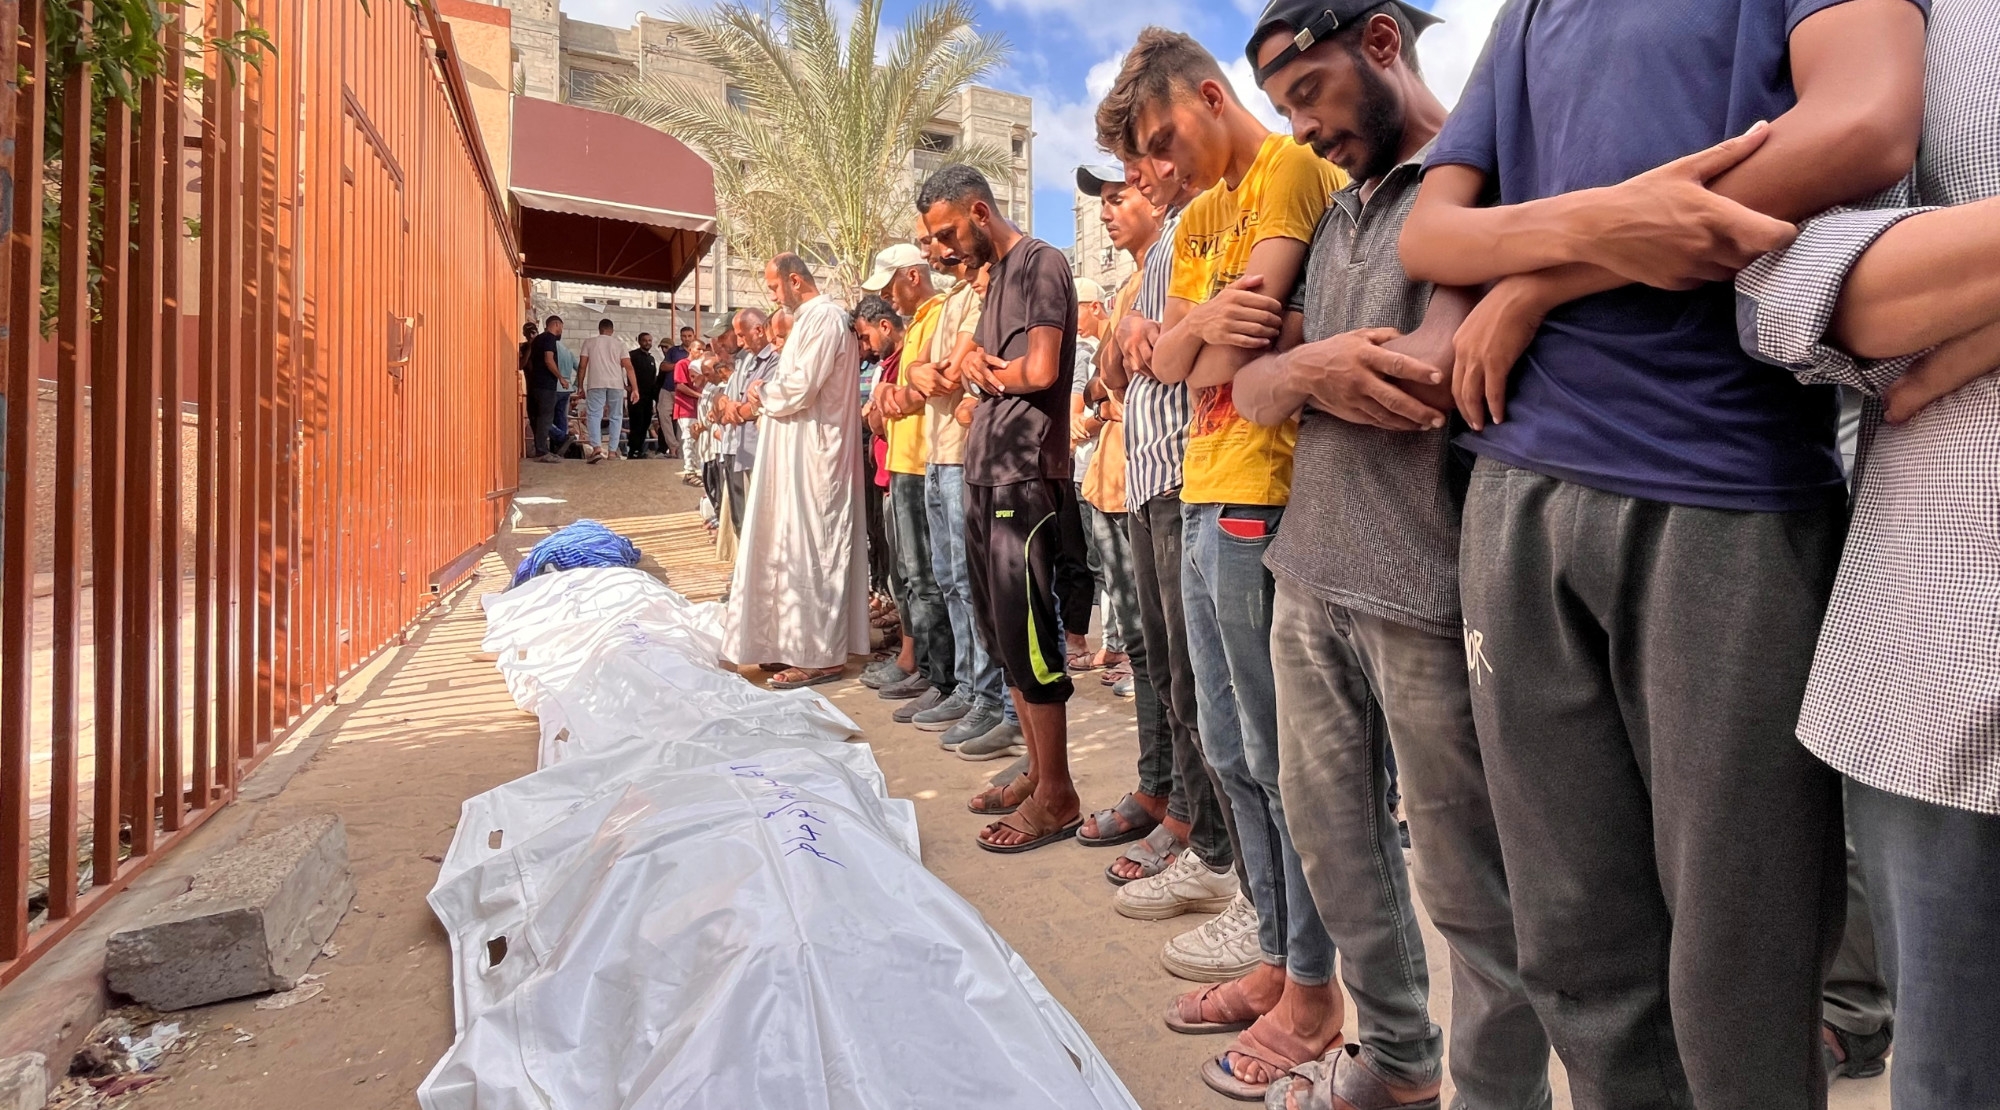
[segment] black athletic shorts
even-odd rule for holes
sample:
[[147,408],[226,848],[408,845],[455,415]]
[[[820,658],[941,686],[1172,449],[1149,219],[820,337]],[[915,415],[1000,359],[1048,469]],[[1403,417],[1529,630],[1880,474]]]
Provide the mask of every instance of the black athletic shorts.
[[1031,704],[1059,704],[1068,701],[1074,688],[1066,672],[1062,631],[1056,605],[1056,567],[1064,539],[1064,515],[1075,516],[1073,487],[1069,481],[1043,479],[993,486],[965,484],[966,549],[972,601],[979,636],[1001,664],[1007,681]]

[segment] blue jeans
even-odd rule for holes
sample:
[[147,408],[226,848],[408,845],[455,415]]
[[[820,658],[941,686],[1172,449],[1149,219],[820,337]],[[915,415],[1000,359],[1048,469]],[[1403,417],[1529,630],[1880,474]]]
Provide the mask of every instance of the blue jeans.
[[569,426],[572,398],[574,394],[570,391],[558,391],[555,395],[555,402],[549,428],[549,435],[552,441],[559,446],[566,446],[570,436]]
[[1895,1052],[1890,1091],[1896,1110],[1952,1110],[2000,1106],[2000,1072],[1987,1057],[1992,1031],[2000,1025],[2000,817],[1934,804],[1881,791],[1851,779],[1846,782],[1847,820],[1868,889],[1879,959],[1894,998]]
[[994,707],[1003,705],[1011,712],[1011,700],[1006,697],[1001,670],[977,635],[973,616],[965,537],[964,512],[964,471],[963,466],[931,464],[925,469],[925,501],[929,530],[933,574],[944,601],[953,637],[956,678],[961,692],[976,706]]
[[[612,452],[617,452],[621,440],[625,413],[623,389],[590,388],[586,392],[586,438],[594,446]],[[608,416],[610,422],[608,438],[602,430],[602,422]]]
[[[1284,966],[1290,978],[1304,986],[1329,982],[1335,947],[1320,919],[1286,825],[1279,783],[1279,734],[1271,648],[1274,582],[1262,558],[1283,517],[1283,507],[1189,504],[1185,506],[1185,562],[1182,578],[1190,657],[1195,679],[1202,750],[1230,799],[1250,898],[1259,913],[1259,943],[1265,962]],[[1225,518],[1263,522],[1266,536],[1246,540],[1223,532],[1217,522]]]

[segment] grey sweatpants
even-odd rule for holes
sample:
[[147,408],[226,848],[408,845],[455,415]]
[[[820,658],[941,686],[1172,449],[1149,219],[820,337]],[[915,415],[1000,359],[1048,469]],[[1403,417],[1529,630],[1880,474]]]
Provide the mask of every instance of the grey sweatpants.
[[1396,822],[1387,797],[1389,753],[1393,744],[1414,854],[1415,879],[1426,910],[1450,946],[1452,1029],[1451,1067],[1460,1110],[1533,1110],[1550,1106],[1549,1043],[1516,972],[1516,945],[1508,885],[1475,729],[1460,640],[1337,604],[1280,574],[1271,639],[1278,709],[1280,783],[1287,823],[1320,916],[1341,954],[1341,979],[1355,1002],[1361,1044],[1387,1073],[1411,1085],[1437,1079],[1442,1072],[1443,1036],[1430,1017],[1426,956]]
[[1821,508],[1781,513],[1727,512],[1624,497],[1480,459],[1466,501],[1461,552],[1466,657],[1479,736],[1514,904],[1522,980],[1567,1069],[1577,1110],[1818,1110],[1827,1104],[1819,1052],[1822,979],[1840,938],[1845,899],[1843,838],[1837,777],[1795,739],[1798,710],[1843,536],[1845,510],[1837,493]]

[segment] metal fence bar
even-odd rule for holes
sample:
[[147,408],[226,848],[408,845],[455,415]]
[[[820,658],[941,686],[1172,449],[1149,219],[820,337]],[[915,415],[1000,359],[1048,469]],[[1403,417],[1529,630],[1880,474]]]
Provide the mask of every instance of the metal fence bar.
[[[15,177],[0,272],[0,748],[0,986],[236,795],[237,784],[288,727],[422,614],[437,570],[492,536],[518,472],[512,333],[520,306],[519,260],[448,44],[427,8],[353,0],[248,0],[204,5],[201,39],[260,27],[274,46],[240,68],[207,50],[198,86],[181,81],[186,28],[171,15],[160,71],[131,81],[128,103],[104,76],[72,61],[48,83],[46,3],[90,25],[87,0],[0,1],[0,173]],[[43,197],[60,202],[54,288],[43,289]],[[45,158],[45,125],[62,127],[60,157]],[[184,318],[192,311],[194,365],[183,366]],[[55,476],[48,504],[36,502],[36,470]],[[185,216],[198,180],[198,219]],[[35,434],[52,416],[53,442]]]
[[[80,63],[63,70],[61,198],[58,253],[55,481],[53,500],[54,543],[51,684],[51,746],[49,915],[60,920],[75,910],[78,843],[78,750],[81,742],[80,635],[82,628],[82,523],[85,510],[81,478],[85,431],[84,383],[89,369],[90,307],[88,301],[91,96],[89,66]],[[88,22],[88,1],[77,6],[79,19]]]
[[[43,131],[41,108],[44,73],[38,1],[30,0],[25,13],[15,0],[0,0],[0,74],[8,83],[0,89],[0,172],[6,173],[13,203],[6,213],[5,261],[0,261],[1,303],[9,317],[5,343],[4,483],[0,483],[0,641],[0,850],[0,906],[26,905],[30,871],[33,662],[33,499],[26,492],[32,485],[36,443],[36,375],[33,361],[38,330],[41,262],[41,190],[19,185],[40,177]],[[19,958],[25,951],[28,937],[26,916],[0,912],[0,960]],[[3,32],[19,24],[20,39]]]

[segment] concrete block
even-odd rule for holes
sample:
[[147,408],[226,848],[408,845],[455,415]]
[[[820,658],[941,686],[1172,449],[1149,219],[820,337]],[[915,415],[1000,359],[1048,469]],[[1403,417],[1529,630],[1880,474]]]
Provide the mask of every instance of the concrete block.
[[0,1059],[0,1110],[43,1110],[46,1104],[49,1083],[46,1057],[40,1053],[31,1052]]
[[354,898],[343,823],[337,815],[321,815],[232,847],[199,869],[186,893],[152,910],[133,927],[114,934],[106,945],[106,980],[110,989],[163,1012],[264,992],[291,989],[310,966]]

